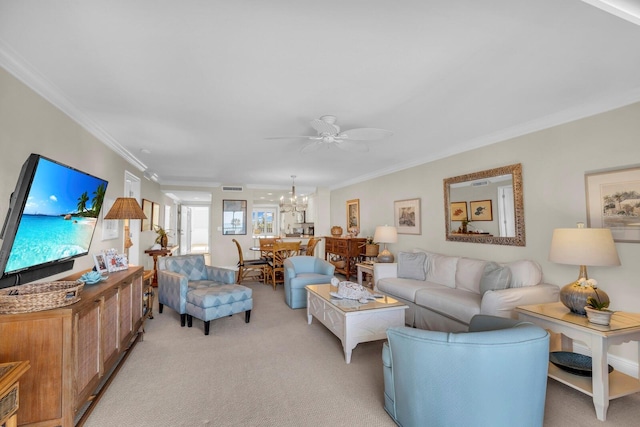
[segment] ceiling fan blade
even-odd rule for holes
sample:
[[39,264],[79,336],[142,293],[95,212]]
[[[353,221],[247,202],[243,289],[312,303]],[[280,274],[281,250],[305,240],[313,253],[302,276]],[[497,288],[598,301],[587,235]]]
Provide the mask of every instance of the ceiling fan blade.
[[303,155],[304,154],[312,152],[319,150],[323,145],[327,146],[320,140],[316,140],[318,141],[311,142],[304,146],[300,151]]
[[365,144],[361,142],[356,141],[344,140],[336,140],[334,143],[336,147],[346,151],[363,153],[369,151],[369,147]]
[[264,139],[270,140],[277,139],[315,139],[319,137],[313,136],[274,136],[272,137],[265,137]]
[[358,128],[345,131],[337,135],[337,138],[347,139],[356,141],[375,140],[383,139],[392,135],[393,135],[393,132],[388,130],[375,128]]
[[310,121],[310,125],[320,134],[326,134],[333,135],[337,134],[340,130],[338,126],[320,119],[315,119]]

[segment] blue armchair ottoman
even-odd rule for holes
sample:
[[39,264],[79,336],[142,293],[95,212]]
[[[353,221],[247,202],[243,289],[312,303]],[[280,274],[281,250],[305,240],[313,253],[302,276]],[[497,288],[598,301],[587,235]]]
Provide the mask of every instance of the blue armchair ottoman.
[[204,321],[204,334],[209,336],[210,325],[210,321],[245,311],[245,323],[249,323],[252,306],[252,289],[242,285],[230,284],[221,284],[219,285],[190,290],[187,294],[186,303],[187,326],[192,328],[192,321],[193,317]]

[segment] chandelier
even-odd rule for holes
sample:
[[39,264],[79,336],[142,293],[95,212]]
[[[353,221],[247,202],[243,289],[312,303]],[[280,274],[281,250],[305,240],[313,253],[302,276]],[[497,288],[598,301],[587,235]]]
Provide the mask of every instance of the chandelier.
[[297,199],[295,189],[295,175],[291,175],[292,181],[292,187],[291,196],[286,202],[284,196],[281,196],[279,205],[280,213],[284,213],[291,212],[293,215],[297,212],[302,212],[306,210],[308,205],[306,196],[301,198],[300,200]]

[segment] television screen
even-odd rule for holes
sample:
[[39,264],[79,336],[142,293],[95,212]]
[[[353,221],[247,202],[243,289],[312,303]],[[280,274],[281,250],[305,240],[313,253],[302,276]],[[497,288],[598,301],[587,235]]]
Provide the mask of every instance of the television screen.
[[[52,264],[88,254],[94,232],[108,183],[104,180],[36,154],[32,154],[24,164],[14,192],[11,197],[10,206],[1,234],[3,240],[0,252],[0,270],[3,278],[14,275],[19,275],[28,270],[42,268]],[[19,284],[19,278],[12,284]]]

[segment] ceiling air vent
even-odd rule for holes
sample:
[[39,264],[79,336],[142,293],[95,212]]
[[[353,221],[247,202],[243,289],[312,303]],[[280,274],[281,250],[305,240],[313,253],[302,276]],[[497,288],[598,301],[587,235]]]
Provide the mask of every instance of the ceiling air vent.
[[243,187],[241,186],[222,186],[222,191],[225,192],[241,192],[243,191]]

